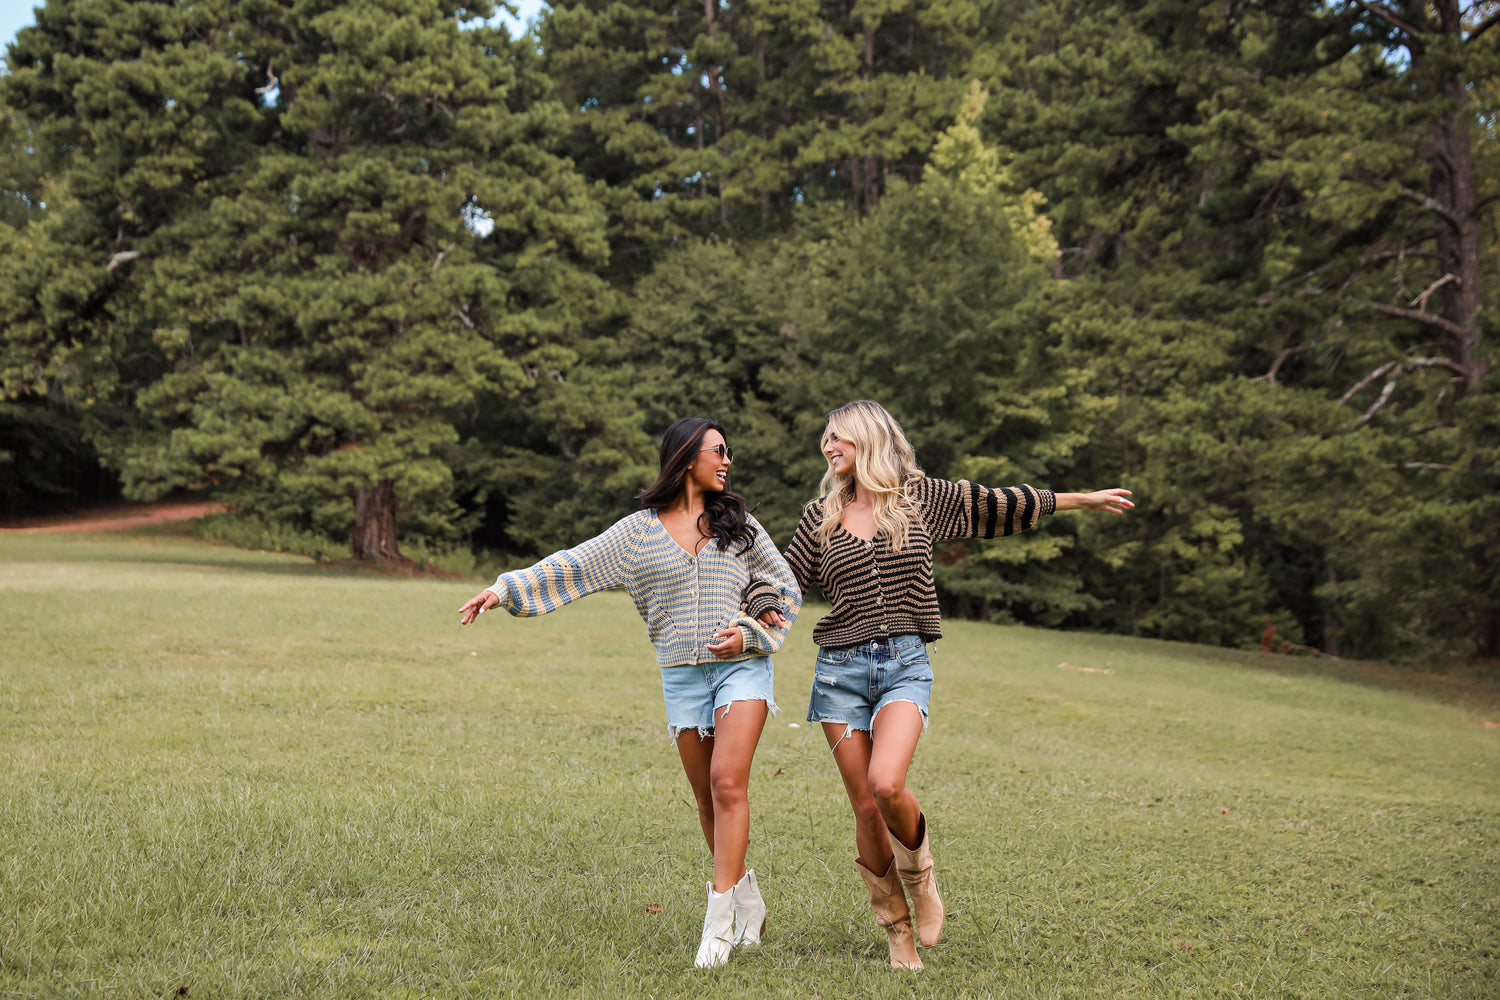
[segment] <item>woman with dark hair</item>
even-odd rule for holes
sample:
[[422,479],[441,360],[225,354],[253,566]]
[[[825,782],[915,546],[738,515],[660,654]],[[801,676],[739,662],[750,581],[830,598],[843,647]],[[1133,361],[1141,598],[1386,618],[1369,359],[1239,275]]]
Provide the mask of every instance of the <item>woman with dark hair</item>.
[[[496,606],[522,617],[541,615],[595,591],[621,587],[629,592],[656,647],[669,729],[697,802],[699,820],[714,859],[714,881],[708,885],[708,905],[695,965],[706,968],[726,963],[733,946],[759,944],[767,913],[754,872],[744,867],[749,837],[748,786],[752,759],[769,712],[775,711],[771,654],[778,650],[801,605],[801,591],[790,569],[763,528],[749,515],[743,498],[727,487],[732,455],[720,423],[701,418],[684,418],[673,423],[662,437],[658,480],[637,496],[645,508],[618,521],[599,536],[550,556],[530,568],[506,573],[460,608],[462,625]],[[679,738],[690,729],[697,738]]]

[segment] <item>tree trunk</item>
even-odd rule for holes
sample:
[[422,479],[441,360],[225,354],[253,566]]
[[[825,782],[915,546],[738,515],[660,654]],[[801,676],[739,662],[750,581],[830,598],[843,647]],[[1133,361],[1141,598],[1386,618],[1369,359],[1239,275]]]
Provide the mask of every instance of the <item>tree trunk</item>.
[[382,559],[405,561],[398,549],[396,520],[397,504],[392,481],[385,480],[372,487],[355,489],[355,523],[351,540],[352,555],[359,559]]
[[1321,638],[1321,648],[1330,655],[1341,656],[1341,624],[1337,611],[1337,599],[1336,588],[1338,580],[1334,565],[1330,562],[1327,566],[1327,574],[1326,581],[1329,586],[1329,596],[1324,604],[1323,623],[1323,634]]
[[[1430,124],[1428,136],[1433,199],[1447,211],[1438,219],[1438,246],[1444,272],[1459,279],[1443,288],[1443,314],[1461,331],[1453,339],[1451,355],[1465,374],[1457,389],[1460,395],[1478,385],[1488,372],[1480,353],[1479,313],[1483,305],[1480,247],[1480,197],[1474,174],[1471,127],[1473,109],[1467,81],[1459,70],[1445,67],[1439,86],[1451,109],[1449,115]],[[1456,0],[1441,0],[1436,5],[1442,34],[1457,40],[1463,35],[1462,13]]]

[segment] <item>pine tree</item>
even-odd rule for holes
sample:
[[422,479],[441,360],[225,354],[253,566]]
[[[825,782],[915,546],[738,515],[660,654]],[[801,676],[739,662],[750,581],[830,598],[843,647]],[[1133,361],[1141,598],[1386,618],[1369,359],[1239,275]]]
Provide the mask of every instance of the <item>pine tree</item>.
[[[1479,606],[1496,595],[1495,575],[1461,538],[1484,537],[1487,514],[1489,392],[1454,392],[1477,368],[1433,339],[1439,312],[1416,316],[1462,283],[1445,277],[1442,224],[1434,172],[1435,136],[1453,138],[1470,121],[1424,59],[1395,56],[1377,4],[1213,4],[1190,1],[1080,9],[1051,3],[1013,25],[980,74],[997,94],[987,124],[1018,153],[1015,168],[1048,196],[1071,287],[1044,327],[1091,377],[1090,392],[1119,401],[1116,415],[1098,428],[1098,441],[1150,503],[1117,530],[1142,531],[1139,558],[1098,582],[1105,591],[1132,596],[1126,625],[1166,634],[1212,638],[1227,618],[1290,614],[1311,642],[1356,653],[1427,652],[1465,632],[1485,648]],[[1471,20],[1469,41],[1429,40],[1429,61],[1463,78],[1466,93],[1483,95],[1494,74],[1480,26]],[[1090,324],[1066,315],[1085,306],[1109,322]],[[1441,477],[1468,461],[1470,471],[1445,483]],[[1181,617],[1197,601],[1196,627]],[[1431,31],[1448,16],[1433,8]],[[1431,572],[1444,561],[1462,571]]]
[[786,228],[796,205],[838,203],[866,212],[877,205],[890,175],[916,181],[937,133],[953,119],[980,21],[977,4],[890,0],[874,3],[705,0],[681,5],[651,0],[559,0],[542,20],[540,38],[547,65],[567,104],[580,109],[570,151],[590,178],[606,186],[611,210],[611,238],[622,268],[635,259],[647,265],[666,239],[688,234],[754,238]]
[[152,420],[111,442],[129,496],[149,497],[179,486],[210,490],[241,507],[349,536],[356,557],[398,558],[398,513],[416,530],[450,536],[458,519],[451,467],[465,410],[483,396],[517,401],[577,359],[574,341],[608,296],[592,270],[606,255],[601,216],[577,173],[547,147],[563,121],[530,50],[494,28],[461,29],[458,17],[487,17],[489,7],[422,0],[112,4],[106,0],[55,0],[16,44],[6,91],[17,105],[65,124],[80,144],[68,185],[77,201],[51,264],[41,266],[32,287],[71,290],[29,313],[12,303],[10,328],[37,331],[35,371],[58,369],[81,351]]

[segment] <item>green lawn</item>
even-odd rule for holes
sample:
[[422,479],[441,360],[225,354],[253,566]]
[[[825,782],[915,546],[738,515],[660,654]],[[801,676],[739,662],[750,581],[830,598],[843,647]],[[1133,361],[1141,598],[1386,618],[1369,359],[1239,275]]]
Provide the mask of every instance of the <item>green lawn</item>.
[[692,969],[710,864],[663,720],[657,671],[643,628],[623,594],[605,594],[540,620],[490,615],[460,630],[455,610],[479,582],[384,579],[162,535],[0,536],[0,996],[962,997],[1500,997],[1500,732],[1481,725],[1482,711],[1272,657],[1183,645],[952,622],[935,652],[934,720],[910,776],[929,818],[950,923],[922,975],[893,975],[854,870],[849,811],[821,735],[802,722],[811,675],[811,607],[777,666],[782,715],[769,724],[754,767],[752,859],[772,912],[765,945],[712,973]]

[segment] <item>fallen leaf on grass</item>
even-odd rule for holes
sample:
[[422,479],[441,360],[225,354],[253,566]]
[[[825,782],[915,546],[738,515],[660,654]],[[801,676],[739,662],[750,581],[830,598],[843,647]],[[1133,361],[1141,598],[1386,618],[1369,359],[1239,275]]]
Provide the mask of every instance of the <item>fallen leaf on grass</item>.
[[1112,674],[1112,670],[1107,668],[1081,667],[1073,666],[1065,662],[1059,664],[1057,668],[1061,669],[1094,674]]
[[1500,729],[1500,722],[1496,722],[1491,720],[1481,720],[1484,727],[1492,729]]
[[661,904],[653,903],[645,906],[644,911],[647,914],[655,914],[663,912],[663,907]]

